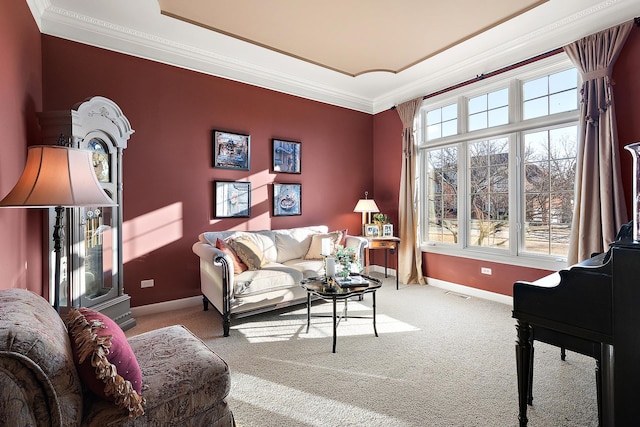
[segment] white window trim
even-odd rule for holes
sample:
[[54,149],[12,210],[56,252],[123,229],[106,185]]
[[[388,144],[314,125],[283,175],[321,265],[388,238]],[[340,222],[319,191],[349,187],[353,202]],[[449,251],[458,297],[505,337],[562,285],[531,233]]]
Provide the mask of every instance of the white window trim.
[[[510,140],[510,155],[516,155],[516,163],[521,161],[519,134],[529,130],[544,127],[548,127],[579,120],[579,110],[521,121],[522,107],[519,102],[513,102],[520,99],[521,82],[547,74],[551,74],[574,66],[565,53],[560,53],[475,83],[458,88],[423,101],[417,127],[417,149],[420,154],[422,149],[458,144],[458,157],[461,162],[466,161],[466,155],[461,154],[465,147],[462,143],[496,136],[498,134],[508,136]],[[508,250],[499,250],[483,247],[463,247],[468,229],[466,218],[459,218],[458,232],[461,237],[456,245],[434,242],[421,242],[421,251],[486,261],[556,271],[566,266],[566,258],[520,252],[524,231],[521,223],[517,222],[515,227],[510,227],[510,244]],[[509,124],[464,133],[467,126],[466,99],[501,88],[509,86]],[[426,118],[426,111],[445,106],[455,102],[458,106],[458,134],[426,142],[426,132],[422,132],[422,126]],[[518,220],[522,218],[521,206],[522,184],[514,162],[510,162],[510,206],[516,206],[518,210],[509,214],[517,216]],[[458,207],[466,203],[468,174],[459,181],[458,196]],[[419,194],[425,194],[420,172],[425,170],[426,157],[419,154],[419,163],[417,181]],[[419,199],[419,216],[421,224],[425,224],[426,216]],[[459,164],[466,171],[467,164]],[[578,89],[582,86],[579,80]]]

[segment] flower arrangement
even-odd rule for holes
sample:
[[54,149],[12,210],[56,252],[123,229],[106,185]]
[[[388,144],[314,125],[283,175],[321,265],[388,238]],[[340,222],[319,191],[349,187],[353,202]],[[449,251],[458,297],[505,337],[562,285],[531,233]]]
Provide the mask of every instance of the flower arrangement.
[[335,256],[337,263],[341,265],[341,269],[339,275],[344,278],[348,277],[354,266],[356,266],[358,272],[360,269],[360,263],[357,259],[356,254],[354,248],[348,248],[341,245],[336,245],[336,251]]

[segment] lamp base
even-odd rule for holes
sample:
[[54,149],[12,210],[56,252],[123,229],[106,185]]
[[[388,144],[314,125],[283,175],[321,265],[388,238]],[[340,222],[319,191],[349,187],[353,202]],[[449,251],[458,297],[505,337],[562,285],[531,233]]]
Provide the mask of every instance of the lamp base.
[[60,310],[60,303],[61,261],[61,244],[63,228],[64,207],[59,206],[55,208],[56,216],[56,220],[54,228],[53,237],[54,242],[55,262],[54,288],[53,305],[54,308],[59,314]]

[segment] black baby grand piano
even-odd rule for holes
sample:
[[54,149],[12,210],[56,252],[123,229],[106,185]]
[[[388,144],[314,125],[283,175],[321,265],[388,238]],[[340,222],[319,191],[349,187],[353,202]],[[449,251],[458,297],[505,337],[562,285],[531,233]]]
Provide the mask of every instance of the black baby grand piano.
[[640,425],[640,244],[632,239],[632,227],[630,223],[623,226],[608,252],[596,255],[585,261],[531,283],[515,282],[513,292],[513,316],[517,321],[517,335],[516,354],[518,385],[520,426],[527,426],[527,405],[532,403],[533,361],[533,342],[536,340],[560,347],[563,361],[566,349],[593,357],[596,361],[596,378],[600,426],[613,426]]

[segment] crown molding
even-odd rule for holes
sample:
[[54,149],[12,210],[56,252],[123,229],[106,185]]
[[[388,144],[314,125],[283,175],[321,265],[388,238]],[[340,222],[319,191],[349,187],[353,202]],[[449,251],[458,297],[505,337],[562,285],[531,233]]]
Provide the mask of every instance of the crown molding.
[[[57,0],[26,0],[41,33],[206,74],[370,114],[375,114],[407,100],[428,94],[562,46],[586,35],[611,27],[640,14],[640,3],[635,0],[604,0],[577,12],[560,15],[565,17],[550,22],[548,10],[541,6],[530,11],[524,16],[515,18],[445,51],[398,74],[384,73],[371,73],[356,77],[349,77],[253,46],[248,46],[226,36],[209,32],[196,34],[207,38],[207,43],[200,47],[151,33],[166,34],[159,31],[139,29],[54,5]],[[184,31],[204,31],[162,18],[154,24]],[[156,6],[155,2],[148,1],[138,4],[141,9]],[[106,16],[115,16],[122,11],[112,9]],[[558,0],[558,8],[566,7],[563,0]],[[243,51],[244,55],[235,56],[235,49]],[[540,22],[549,22],[542,27],[538,26]],[[522,27],[531,29],[523,34]],[[214,45],[217,51],[205,47]],[[58,4],[69,3],[61,0]]]
[[272,70],[262,66],[175,41],[69,10],[53,6],[46,0],[30,0],[46,7],[36,7],[36,11],[40,11],[41,33],[93,46],[203,73],[329,104],[372,114],[372,103],[370,99],[293,75]]
[[[373,114],[383,111],[408,100],[427,95],[469,80],[479,75],[488,73],[564,46],[581,38],[633,19],[634,13],[640,13],[640,5],[636,3],[631,7],[632,0],[607,0],[505,42],[501,42],[498,31],[491,30],[469,41],[454,47],[445,53],[456,57],[458,59],[433,61],[428,70],[424,70],[424,76],[373,100]],[[482,46],[494,46],[488,50]],[[443,63],[448,65],[443,67]]]

